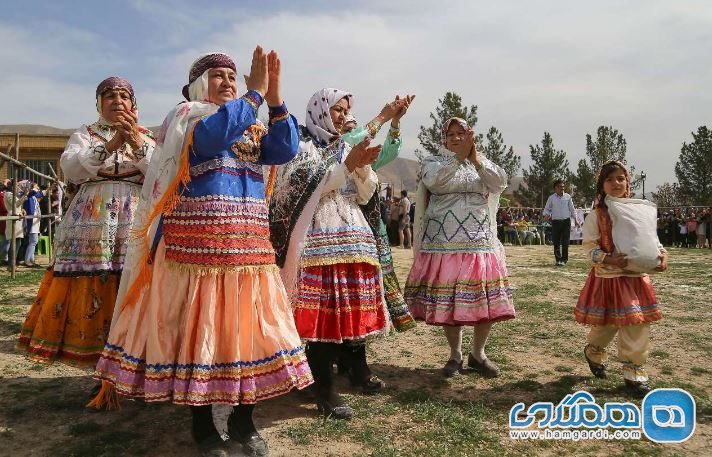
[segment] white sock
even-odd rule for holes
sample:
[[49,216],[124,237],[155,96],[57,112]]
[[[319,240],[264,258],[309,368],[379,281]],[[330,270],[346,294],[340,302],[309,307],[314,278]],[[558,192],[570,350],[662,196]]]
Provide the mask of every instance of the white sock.
[[492,321],[487,323],[479,324],[474,325],[474,333],[472,341],[472,348],[471,353],[475,359],[479,362],[483,362],[487,358],[484,351],[487,340],[492,326]]
[[462,361],[462,326],[444,326],[444,331],[450,347],[450,359],[454,360],[458,363]]

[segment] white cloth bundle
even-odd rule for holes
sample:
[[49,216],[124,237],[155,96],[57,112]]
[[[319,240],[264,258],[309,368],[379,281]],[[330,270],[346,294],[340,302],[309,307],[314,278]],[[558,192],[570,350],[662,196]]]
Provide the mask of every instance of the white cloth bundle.
[[657,208],[655,204],[647,200],[636,199],[616,198],[607,195],[605,200],[612,223],[612,236],[616,251],[626,255],[628,260],[627,270],[645,273],[653,273],[659,264],[660,245],[657,235]]

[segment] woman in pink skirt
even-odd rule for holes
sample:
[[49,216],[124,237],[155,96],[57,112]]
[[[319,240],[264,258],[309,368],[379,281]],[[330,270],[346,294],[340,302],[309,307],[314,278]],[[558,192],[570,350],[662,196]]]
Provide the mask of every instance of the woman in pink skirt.
[[451,350],[450,357],[443,370],[444,376],[451,377],[463,370],[462,341],[462,326],[474,326],[474,336],[471,351],[468,356],[468,367],[486,377],[497,377],[499,369],[485,354],[484,349],[493,322],[515,318],[511,289],[508,280],[504,250],[497,237],[496,218],[499,196],[507,184],[507,177],[502,168],[477,153],[473,131],[462,118],[450,118],[442,127],[442,146],[438,152],[423,159],[416,206],[414,246],[415,259],[406,283],[405,297],[413,317],[430,325],[443,326]]

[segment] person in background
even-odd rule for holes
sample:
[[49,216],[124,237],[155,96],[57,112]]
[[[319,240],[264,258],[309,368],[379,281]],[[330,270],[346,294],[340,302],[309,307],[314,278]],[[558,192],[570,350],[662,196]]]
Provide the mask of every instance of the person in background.
[[[6,221],[4,220],[0,220],[0,266],[5,266],[8,262],[9,239],[5,237]],[[4,201],[5,196],[4,195],[8,185],[8,180],[0,181],[0,218],[7,216],[8,212],[5,206]]]
[[409,199],[407,190],[401,190],[401,199],[399,203],[399,210],[400,216],[398,225],[399,241],[399,248],[410,248],[412,244],[412,236],[410,228],[411,223],[410,212],[411,203]]
[[565,192],[565,184],[561,179],[554,182],[554,188],[555,192],[549,196],[543,212],[546,219],[551,220],[552,226],[552,234],[554,249],[554,253],[557,266],[565,266],[568,260],[568,249],[570,238],[571,223],[572,218],[577,228],[579,224],[575,217],[575,211],[571,195]]
[[32,190],[29,192],[28,197],[23,206],[24,210],[28,217],[32,216],[32,219],[25,219],[25,237],[24,266],[32,268],[41,268],[41,266],[35,263],[34,259],[35,249],[39,239],[42,212],[40,206],[40,201],[44,199],[44,195],[37,184],[33,183]]
[[[15,184],[14,181],[9,181],[3,194],[4,206],[7,214],[12,215],[25,216],[23,205],[31,188],[31,182],[24,180]],[[23,242],[24,234],[24,227],[23,220],[21,219],[12,222],[6,222],[5,237],[7,241],[8,262],[13,258],[16,266],[24,259],[20,259],[18,251]],[[14,250],[12,243],[13,237],[15,240]]]

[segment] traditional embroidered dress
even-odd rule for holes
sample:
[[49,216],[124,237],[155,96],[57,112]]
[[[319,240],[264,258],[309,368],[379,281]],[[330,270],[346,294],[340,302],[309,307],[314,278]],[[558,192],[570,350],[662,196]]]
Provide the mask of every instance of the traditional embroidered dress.
[[496,216],[499,196],[507,184],[507,177],[503,169],[482,156],[479,171],[468,159],[460,163],[453,152],[441,147],[438,153],[425,158],[422,164],[414,228],[414,247],[415,259],[405,286],[405,299],[414,318],[432,325],[462,326],[513,319],[515,314],[503,248],[497,237]]
[[647,381],[647,375],[642,367],[648,359],[650,324],[662,318],[650,277],[646,274],[625,271],[615,266],[602,263],[605,256],[614,253],[615,247],[613,243],[611,220],[605,207],[599,207],[589,214],[584,223],[583,231],[584,235],[583,244],[584,251],[592,264],[592,268],[581,292],[575,310],[576,322],[592,326],[588,339],[587,357],[595,363],[603,364],[607,358],[606,347],[613,339],[619,333],[619,347],[618,356],[624,363],[624,378],[633,381]]
[[[123,268],[129,234],[148,162],[155,145],[149,130],[139,126],[144,145],[134,152],[127,143],[113,153],[108,152],[106,145],[117,132],[107,120],[100,118],[96,123],[82,127],[72,134],[60,159],[60,165],[66,178],[80,187],[57,229],[55,240],[55,261],[43,278],[35,301],[31,307],[22,328],[17,348],[28,353],[33,360],[48,363],[57,360],[74,366],[94,367],[106,341]],[[113,77],[105,80],[97,88],[97,107],[101,107],[101,96],[106,90],[117,88],[128,91],[136,108],[133,90],[128,82],[120,78]],[[136,159],[129,158],[125,153],[131,153]]]
[[[367,203],[360,206],[371,228],[375,238],[383,277],[384,294],[389,315],[395,329],[399,331],[403,331],[413,328],[416,324],[403,297],[398,279],[394,271],[392,253],[386,227],[381,217],[380,204],[380,193],[378,188]],[[399,131],[391,128],[377,159],[370,167],[375,171],[393,161],[398,155],[402,145],[402,141]],[[377,125],[371,122],[365,126],[356,128],[342,137],[347,143],[353,146],[369,136],[373,139],[379,130]]]
[[[252,91],[219,107],[203,101],[183,102],[167,115],[158,138],[159,147],[149,169],[135,225],[135,238],[131,243],[112,330],[94,376],[113,385],[123,395],[196,406],[210,404],[250,404],[309,385],[313,380],[291,314],[291,307],[280,278],[270,241],[262,165],[282,164],[293,158],[298,146],[297,123],[284,106],[270,110],[269,132],[255,117],[263,99],[259,93]],[[193,100],[206,100],[208,70],[184,92]]]
[[383,333],[388,328],[382,288],[382,275],[376,243],[372,229],[358,205],[367,203],[377,189],[377,177],[369,165],[349,172],[343,162],[351,147],[337,135],[331,122],[329,108],[351,94],[335,89],[323,89],[312,96],[307,109],[307,127],[302,129],[299,156],[278,172],[275,194],[270,210],[271,233],[282,275],[294,309],[294,319],[301,338],[308,341],[336,343],[362,341],[368,337]]

